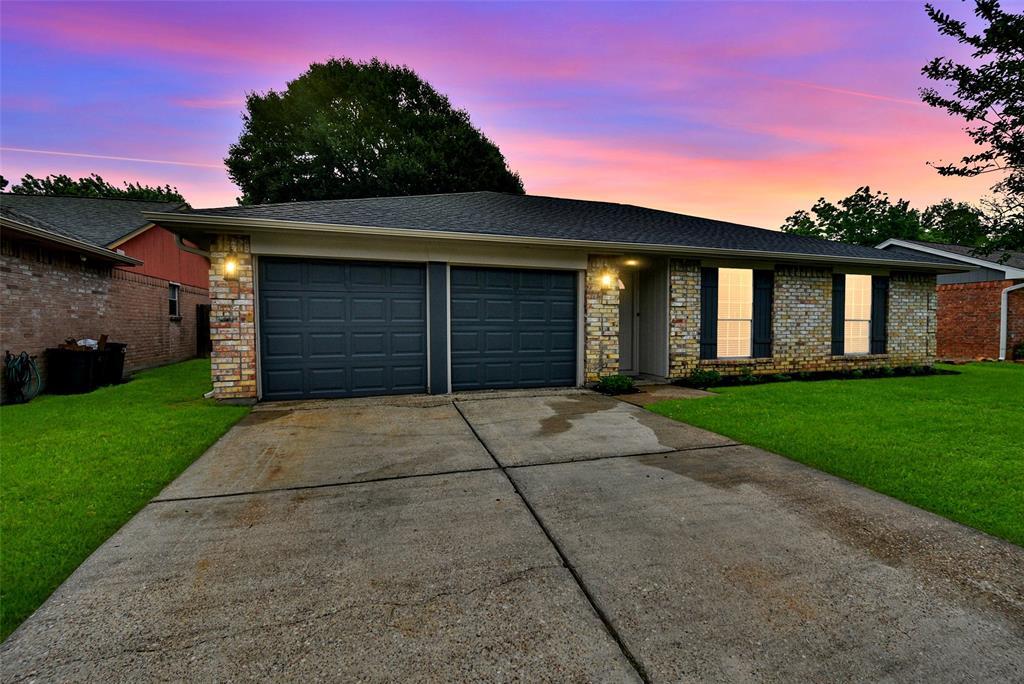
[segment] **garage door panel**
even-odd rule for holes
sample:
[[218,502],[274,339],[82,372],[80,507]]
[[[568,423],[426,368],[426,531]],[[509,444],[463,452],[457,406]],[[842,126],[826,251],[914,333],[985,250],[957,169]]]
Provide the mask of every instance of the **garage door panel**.
[[362,262],[261,258],[258,288],[260,293],[260,344],[263,398],[284,399],[418,392],[426,390],[426,316],[425,267],[416,265]]
[[574,385],[576,381],[576,273],[536,270],[451,267],[451,378],[453,390]]

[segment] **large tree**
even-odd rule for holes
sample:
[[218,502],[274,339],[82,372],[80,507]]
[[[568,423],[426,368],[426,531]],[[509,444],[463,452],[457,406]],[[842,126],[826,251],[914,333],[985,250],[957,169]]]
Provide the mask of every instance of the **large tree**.
[[784,232],[867,246],[875,246],[889,238],[918,240],[975,246],[986,243],[992,221],[981,209],[967,203],[946,199],[921,211],[911,207],[908,201],[901,199],[893,202],[886,193],[865,187],[857,189],[852,195],[835,202],[820,197],[809,210],[798,210],[788,217],[782,227]]
[[69,196],[146,200],[187,202],[177,189],[169,185],[159,186],[151,186],[136,182],[123,182],[122,187],[113,186],[96,173],[76,180],[64,174],[49,175],[43,178],[37,178],[27,173],[17,185],[12,186],[10,192],[14,194],[29,195]]
[[837,203],[821,198],[809,210],[799,210],[787,218],[781,229],[786,232],[861,245],[874,246],[889,238],[916,239],[920,237],[920,213],[904,200],[892,202],[885,192],[873,192],[865,185]]
[[391,65],[380,61],[356,62],[349,59],[332,59],[324,63],[315,63],[282,91],[248,94],[242,134],[225,159],[231,179],[242,189],[241,204],[488,190],[523,193],[521,178],[509,168],[497,146],[473,126],[466,111],[453,108],[449,100],[407,67]]
[[978,32],[970,30],[967,24],[927,3],[926,10],[942,34],[949,36],[970,49],[973,60],[967,64],[943,57],[935,58],[921,70],[926,77],[942,84],[941,88],[922,88],[921,97],[928,105],[943,109],[967,122],[966,132],[980,150],[955,162],[941,162],[933,165],[941,175],[973,177],[990,173],[997,179],[992,189],[997,195],[988,203],[989,213],[994,219],[984,248],[1024,249],[1024,15],[1004,11],[997,0],[975,0],[974,14],[983,25]]

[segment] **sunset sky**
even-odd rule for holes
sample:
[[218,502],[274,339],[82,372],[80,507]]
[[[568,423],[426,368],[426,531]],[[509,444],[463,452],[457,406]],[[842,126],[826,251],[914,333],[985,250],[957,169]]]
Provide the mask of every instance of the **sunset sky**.
[[[10,181],[28,173],[100,174],[110,181],[133,180],[177,186],[195,207],[234,204],[237,193],[221,162],[240,131],[244,92],[282,88],[311,62],[337,56],[405,63],[452,99],[502,150],[530,193],[631,203],[769,227],[823,195],[837,200],[865,183],[920,206],[945,198],[976,200],[992,179],[941,178],[925,162],[956,158],[972,149],[959,121],[919,103],[920,67],[935,55],[963,57],[963,51],[936,32],[920,3],[847,3],[509,4],[147,3],[1,3],[0,170]],[[966,19],[972,6],[958,2],[942,6]]]

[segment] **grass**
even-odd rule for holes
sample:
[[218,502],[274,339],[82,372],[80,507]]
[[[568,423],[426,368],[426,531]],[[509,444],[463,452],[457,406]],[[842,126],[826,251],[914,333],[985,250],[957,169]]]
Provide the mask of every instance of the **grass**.
[[961,374],[886,379],[797,382],[722,388],[714,398],[665,401],[649,406],[652,411],[755,445],[1024,546],[1024,364],[971,364],[952,368]]
[[201,397],[210,387],[209,361],[195,360],[140,373],[128,384],[103,388],[86,395],[66,396],[42,395],[28,404],[0,406],[0,639],[5,638],[89,555],[249,410],[244,407],[221,405]]

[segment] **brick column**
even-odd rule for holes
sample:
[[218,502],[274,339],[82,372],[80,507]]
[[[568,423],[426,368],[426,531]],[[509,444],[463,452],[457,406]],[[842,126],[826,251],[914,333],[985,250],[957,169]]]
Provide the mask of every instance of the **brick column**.
[[[585,382],[595,382],[604,376],[617,374],[619,370],[619,308],[618,269],[615,258],[591,256],[588,261],[585,290]],[[608,275],[612,280],[610,287],[601,281]]]
[[[257,397],[254,304],[254,277],[248,237],[220,235],[211,248],[210,273],[211,329],[211,371],[215,399],[233,401],[253,401]],[[236,279],[227,279],[224,275],[224,263],[229,256],[236,258]]]
[[936,354],[936,317],[937,301],[935,276],[905,273],[893,273],[890,277],[890,285],[887,324],[887,346],[892,365],[922,364],[927,365],[934,363]]
[[669,266],[670,289],[669,296],[670,313],[669,318],[669,378],[679,378],[687,376],[697,364],[699,356],[700,316],[700,267],[697,261],[671,260]]
[[773,325],[773,355],[776,372],[828,370],[833,364],[831,354],[832,270],[827,268],[795,266],[779,266],[775,271]]

